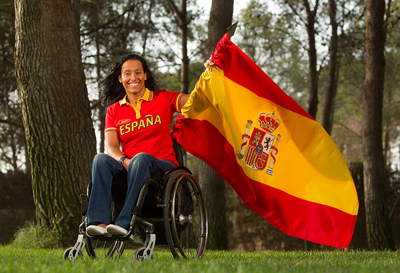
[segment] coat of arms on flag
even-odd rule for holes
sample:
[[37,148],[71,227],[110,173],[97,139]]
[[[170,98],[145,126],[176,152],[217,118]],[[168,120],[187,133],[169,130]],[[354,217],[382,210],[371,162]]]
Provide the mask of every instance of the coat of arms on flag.
[[[240,153],[235,154],[240,161],[244,158],[246,165],[255,170],[261,171],[265,169],[267,165],[270,156],[269,164],[266,173],[273,176],[273,166],[276,161],[275,157],[278,152],[278,146],[281,136],[279,133],[276,137],[274,134],[275,130],[281,125],[281,121],[274,113],[260,112],[257,118],[261,128],[254,127],[251,136],[248,134],[254,121],[248,120],[246,124],[245,132],[242,136],[243,140]],[[247,138],[249,142],[247,146],[247,152],[246,150]]]

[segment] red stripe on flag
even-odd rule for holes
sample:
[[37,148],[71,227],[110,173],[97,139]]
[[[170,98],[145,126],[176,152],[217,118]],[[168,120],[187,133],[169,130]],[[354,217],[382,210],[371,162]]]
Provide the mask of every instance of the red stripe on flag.
[[[179,116],[173,132],[173,136],[187,151],[195,156],[202,158],[212,168],[218,171],[219,175],[228,182],[249,208],[255,211],[282,232],[295,237],[330,246],[341,248],[347,247],[351,240],[356,220],[356,215],[351,215],[332,207],[311,202],[295,197],[284,192],[248,178],[237,162],[233,148],[230,144],[212,124],[205,120],[198,120],[186,119],[182,116]],[[214,151],[205,155],[204,151]]]
[[286,234],[302,239],[330,246],[341,248],[345,248],[350,244],[357,217],[356,215],[351,215],[332,207],[327,206],[308,201],[295,197],[284,192],[256,181],[250,180],[254,190],[257,194],[257,200],[255,204],[245,204],[250,208],[267,220],[278,229]]
[[[218,44],[215,51],[212,55],[212,61],[224,72],[224,76],[251,91],[257,95],[296,113],[313,120],[314,119],[276,84],[272,81],[266,73],[260,68],[238,47],[230,41],[228,34],[225,34]],[[234,66],[230,64],[234,62]],[[240,66],[240,70],[236,68]]]

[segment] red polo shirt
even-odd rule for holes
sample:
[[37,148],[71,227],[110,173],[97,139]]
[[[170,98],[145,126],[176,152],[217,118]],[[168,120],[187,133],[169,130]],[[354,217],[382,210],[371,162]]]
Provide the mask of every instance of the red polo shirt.
[[138,101],[137,107],[127,102],[126,97],[108,108],[106,118],[105,132],[112,131],[117,131],[122,147],[122,153],[130,158],[141,152],[147,153],[159,159],[168,160],[177,164],[176,158],[174,153],[172,140],[170,134],[172,118],[174,112],[180,112],[180,101],[182,94],[177,92],[162,90],[155,92],[146,89],[145,93],[142,98]]

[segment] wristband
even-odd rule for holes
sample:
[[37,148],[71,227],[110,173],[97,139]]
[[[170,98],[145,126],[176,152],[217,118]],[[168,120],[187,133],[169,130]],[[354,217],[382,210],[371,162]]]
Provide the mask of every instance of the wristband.
[[130,159],[128,157],[124,156],[119,159],[119,163],[123,166],[124,160],[126,159]]

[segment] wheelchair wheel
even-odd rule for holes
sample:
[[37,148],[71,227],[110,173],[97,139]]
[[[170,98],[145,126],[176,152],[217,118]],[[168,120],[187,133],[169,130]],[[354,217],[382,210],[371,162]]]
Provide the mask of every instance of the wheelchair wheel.
[[[144,260],[145,259],[145,255],[146,249],[144,248],[140,248],[135,251],[134,256],[135,260],[140,261]],[[154,257],[154,256],[149,250],[147,253],[148,259],[153,259]]]
[[195,178],[181,169],[172,173],[167,183],[164,194],[164,221],[166,237],[172,253],[175,258],[180,258],[180,256],[186,259],[193,259],[200,258],[204,255],[206,246],[208,228],[206,212],[203,196],[200,188]]
[[73,260],[78,258],[82,258],[83,256],[82,252],[79,250],[73,247],[70,247],[64,252],[63,257],[64,260]]
[[85,244],[88,255],[92,258],[97,258],[101,257],[110,258],[120,258],[123,253],[124,249],[125,249],[126,241],[116,240],[117,239],[111,240],[106,240],[94,239],[87,237],[86,238],[86,244]]

